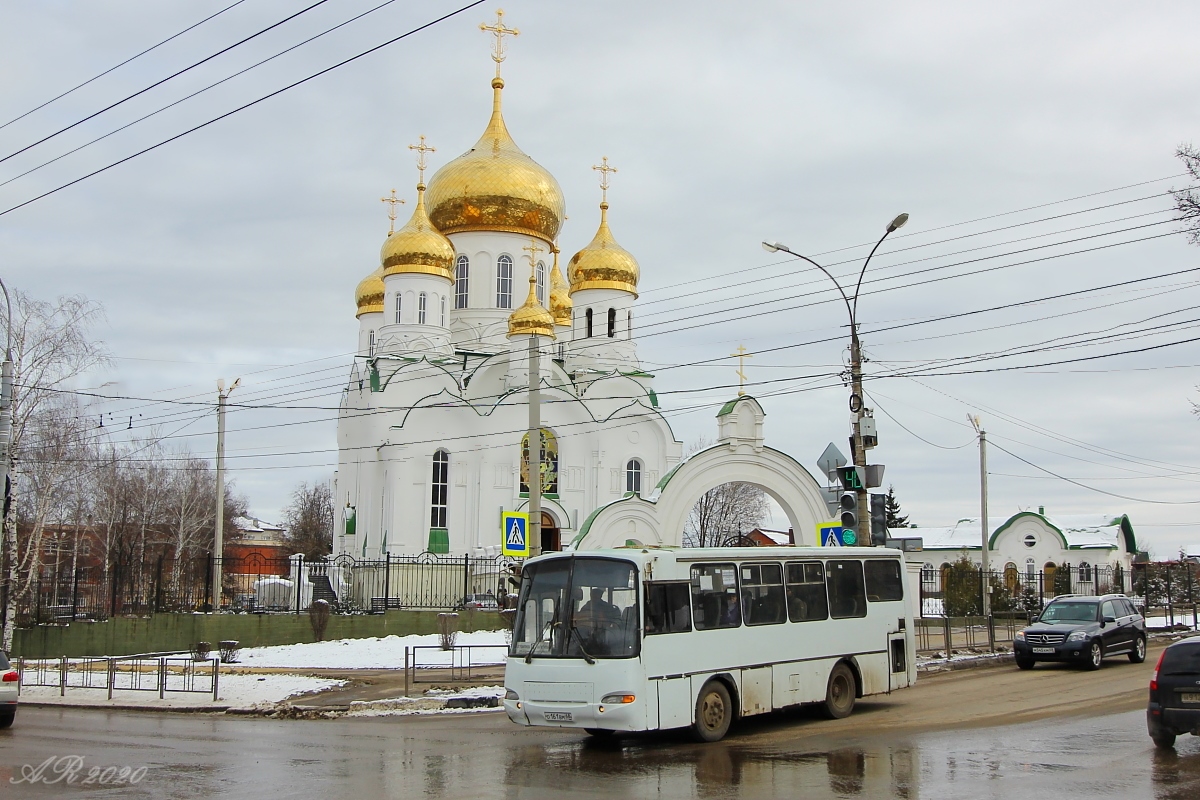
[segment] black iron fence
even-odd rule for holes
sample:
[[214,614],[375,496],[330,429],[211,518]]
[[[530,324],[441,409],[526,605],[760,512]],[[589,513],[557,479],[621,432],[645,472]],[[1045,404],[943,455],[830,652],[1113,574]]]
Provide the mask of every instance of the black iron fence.
[[417,556],[386,556],[368,561],[344,555],[318,561],[306,561],[300,556],[274,558],[253,554],[245,557],[216,559],[204,557],[173,563],[160,558],[139,567],[126,563],[76,568],[44,568],[32,589],[18,600],[18,624],[23,626],[170,612],[220,611],[227,612],[301,612],[318,599],[328,602],[335,613],[379,613],[391,609],[452,610],[471,605],[486,608],[502,608],[507,594],[516,590],[511,580],[515,560],[425,553]]
[[1182,624],[1195,628],[1200,627],[1197,612],[1200,601],[1200,565],[1187,562],[1159,562],[1135,564],[1130,570],[1117,565],[1085,566],[1064,565],[1060,567],[1021,571],[1011,568],[983,573],[977,566],[960,561],[937,569],[927,568],[921,572],[919,607],[915,610],[920,618],[959,619],[982,618],[984,586],[989,588],[990,610],[997,619],[1023,618],[1039,613],[1048,601],[1062,594],[1093,596],[1119,592],[1131,597],[1146,617],[1151,628]]

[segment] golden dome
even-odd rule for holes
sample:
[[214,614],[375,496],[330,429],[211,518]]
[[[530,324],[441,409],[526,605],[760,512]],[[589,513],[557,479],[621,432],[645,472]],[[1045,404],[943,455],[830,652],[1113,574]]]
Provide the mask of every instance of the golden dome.
[[531,275],[529,282],[529,294],[524,304],[510,315],[508,337],[533,334],[555,338],[554,330],[555,318],[537,301],[536,290],[536,279]]
[[560,270],[558,257],[560,249],[554,244],[551,248],[553,255],[553,265],[550,280],[550,290],[549,301],[550,311],[556,325],[567,326],[572,325],[572,317],[573,303],[569,295],[569,287]]
[[640,268],[635,258],[615,241],[607,222],[608,202],[601,202],[601,219],[599,228],[591,243],[573,256],[568,264],[568,275],[570,282],[570,295],[585,289],[616,289],[629,292],[636,297]]
[[557,237],[565,214],[565,200],[559,184],[551,174],[519,149],[507,131],[501,112],[501,91],[505,83],[498,75],[492,82],[494,98],[492,115],[484,134],[471,150],[440,168],[429,183],[430,220],[444,234],[466,231],[502,231],[529,235],[550,243]]
[[444,278],[449,281],[453,281],[454,248],[450,241],[432,225],[426,212],[424,198],[425,184],[417,185],[418,199],[412,217],[404,227],[388,236],[381,250],[381,262],[384,275],[405,274],[426,274]]
[[364,314],[377,312],[382,313],[384,308],[385,287],[382,278],[384,269],[380,267],[365,278],[357,285],[355,295],[357,310],[356,317],[360,317]]

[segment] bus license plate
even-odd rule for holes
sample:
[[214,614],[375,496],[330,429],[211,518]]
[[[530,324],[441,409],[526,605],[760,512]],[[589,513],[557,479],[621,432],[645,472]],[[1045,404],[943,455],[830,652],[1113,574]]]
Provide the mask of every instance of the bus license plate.
[[570,712],[548,712],[544,712],[544,717],[546,721],[559,722],[573,722],[573,714]]
[[1036,654],[1052,654],[1056,652],[1056,649],[1052,647],[1033,647],[1032,652]]
[[1181,693],[1181,701],[1184,703],[1200,703],[1200,693]]

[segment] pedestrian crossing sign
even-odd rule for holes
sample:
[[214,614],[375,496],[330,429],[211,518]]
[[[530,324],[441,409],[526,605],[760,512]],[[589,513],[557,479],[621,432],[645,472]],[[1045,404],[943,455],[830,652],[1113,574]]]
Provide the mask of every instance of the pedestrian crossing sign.
[[835,547],[839,547],[844,546],[843,533],[843,529],[840,523],[819,523],[817,526],[817,533],[820,546]]
[[530,555],[527,533],[528,527],[528,514],[521,512],[507,512],[502,512],[502,554],[506,556],[525,557]]

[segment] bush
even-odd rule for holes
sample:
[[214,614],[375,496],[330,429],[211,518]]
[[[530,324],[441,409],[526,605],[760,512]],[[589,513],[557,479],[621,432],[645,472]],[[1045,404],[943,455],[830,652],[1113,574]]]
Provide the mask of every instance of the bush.
[[943,594],[944,615],[952,617],[979,616],[982,612],[980,569],[964,554],[945,571]]
[[458,621],[459,617],[457,613],[439,613],[437,618],[438,622],[438,629],[440,640],[440,645],[442,650],[452,650],[456,642],[458,631]]
[[193,659],[198,661],[205,660],[208,658],[212,648],[211,643],[204,641],[200,641],[193,644],[191,654]]

